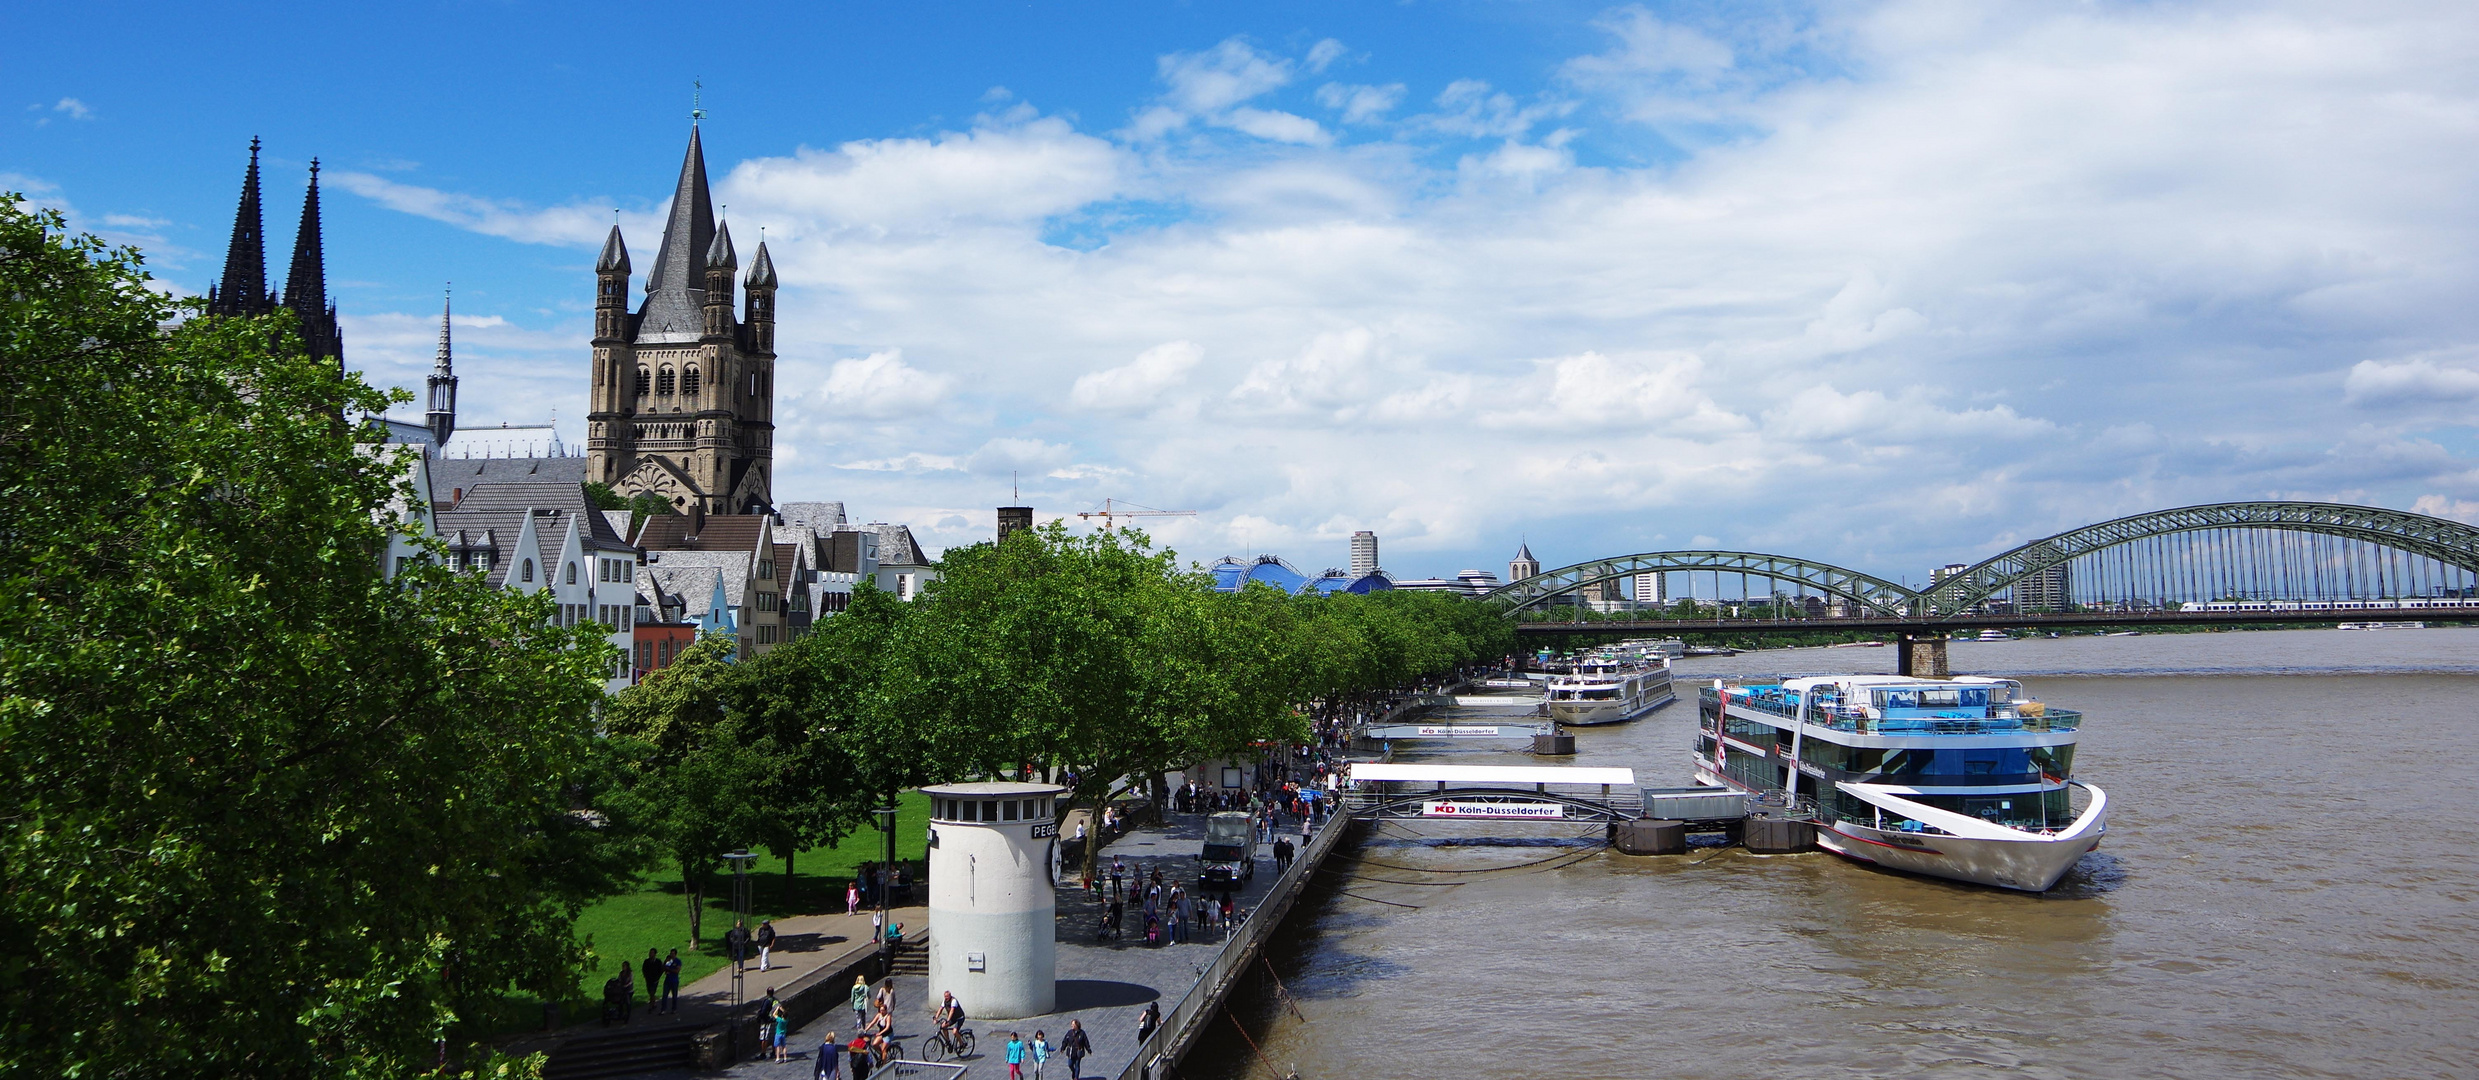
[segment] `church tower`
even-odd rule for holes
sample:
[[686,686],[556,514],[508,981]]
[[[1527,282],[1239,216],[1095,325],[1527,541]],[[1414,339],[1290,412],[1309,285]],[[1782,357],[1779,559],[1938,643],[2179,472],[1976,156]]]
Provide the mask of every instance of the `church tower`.
[[596,264],[597,292],[586,475],[626,495],[656,493],[684,512],[695,509],[716,515],[771,512],[775,271],[764,242],[749,263],[746,312],[735,318],[733,296],[739,261],[727,224],[719,224],[713,212],[699,129],[693,125],[662,240],[645,286],[645,300],[632,314],[626,306],[632,266],[621,231],[615,224]]
[[327,302],[324,279],[323,249],[316,159],[311,164],[309,184],[285,288],[281,297],[267,287],[259,165],[260,141],[253,137],[249,162],[221,279],[209,289],[207,313],[240,318],[270,315],[280,307],[294,311],[305,350],[312,356],[333,358],[342,367],[342,347],[336,307]]
[[1520,543],[1518,553],[1510,560],[1508,582],[1512,583],[1541,574],[1541,565],[1529,550],[1528,542]]
[[445,447],[449,441],[455,426],[457,379],[452,370],[451,341],[451,319],[452,297],[443,297],[443,312],[434,370],[426,381],[427,398],[426,425],[434,436],[434,446]]
[[310,166],[310,178],[281,305],[296,313],[299,335],[310,356],[334,358],[342,370],[342,347],[336,307],[327,302],[324,279],[323,249],[318,182],[319,164],[314,157]]

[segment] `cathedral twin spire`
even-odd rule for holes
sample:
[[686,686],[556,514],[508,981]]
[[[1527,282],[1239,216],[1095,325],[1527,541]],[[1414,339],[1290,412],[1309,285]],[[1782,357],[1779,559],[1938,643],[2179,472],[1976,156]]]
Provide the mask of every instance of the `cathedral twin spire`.
[[336,308],[326,299],[316,159],[310,165],[310,180],[284,291],[280,297],[267,288],[259,166],[260,141],[253,137],[250,158],[221,281],[210,289],[207,308],[210,314],[244,317],[270,315],[280,306],[294,311],[305,348],[312,356],[333,357],[342,366],[342,348]]

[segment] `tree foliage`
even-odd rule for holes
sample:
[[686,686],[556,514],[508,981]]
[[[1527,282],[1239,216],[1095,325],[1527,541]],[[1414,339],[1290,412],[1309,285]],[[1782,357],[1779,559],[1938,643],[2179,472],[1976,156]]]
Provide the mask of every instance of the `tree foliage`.
[[390,399],[302,350],[289,318],[217,319],[156,293],[133,250],[110,250],[0,196],[0,613],[0,842],[0,1076],[379,1076],[424,1071],[469,1004],[513,988],[555,992],[575,985],[574,912],[634,868],[634,854],[587,801],[604,790],[590,720],[613,655],[595,631],[551,626],[549,604],[429,565],[389,582],[379,571],[394,507],[410,494],[402,466],[343,418],[382,411]]

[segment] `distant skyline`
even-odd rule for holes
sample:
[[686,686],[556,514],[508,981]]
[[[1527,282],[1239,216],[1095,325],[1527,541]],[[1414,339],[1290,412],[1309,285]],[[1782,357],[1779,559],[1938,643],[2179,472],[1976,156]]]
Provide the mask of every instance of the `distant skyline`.
[[47,17],[47,40],[0,71],[0,184],[70,213],[75,226],[142,246],[169,288],[202,293],[218,273],[251,137],[263,137],[269,251],[288,253],[310,157],[323,162],[328,270],[350,364],[379,384],[417,388],[430,363],[442,284],[456,282],[460,428],[558,421],[581,444],[595,247],[616,216],[636,251],[653,245],[702,81],[708,161],[736,238],[767,238],[781,273],[777,498],[844,501],[859,518],[907,522],[932,549],[988,538],[1013,474],[1044,519],[1120,500],[1200,512],[1144,524],[1189,560],[1272,551],[1307,569],[1349,565],[1351,533],[1371,529],[1398,577],[1501,572],[1523,537],[1547,567],[1628,552],[1706,546],[1803,555],[1907,581],[2079,524],[2170,505],[2265,497],[2367,502],[2479,522],[2479,244],[2479,13],[2451,4],[1301,4],[483,7],[74,7]]

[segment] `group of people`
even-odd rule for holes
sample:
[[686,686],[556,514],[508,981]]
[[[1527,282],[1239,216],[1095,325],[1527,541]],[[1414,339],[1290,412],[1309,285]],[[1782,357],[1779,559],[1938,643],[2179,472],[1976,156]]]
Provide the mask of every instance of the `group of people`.
[[1124,936],[1125,892],[1132,888],[1137,894],[1142,921],[1142,940],[1149,945],[1188,943],[1199,934],[1228,930],[1240,913],[1233,896],[1227,889],[1217,897],[1202,894],[1190,894],[1182,884],[1166,881],[1159,867],[1130,879],[1126,863],[1114,855],[1107,878],[1108,890],[1105,894],[1099,882],[1089,882],[1090,890],[1106,898],[1096,940],[1118,940]]
[[[649,1010],[666,1013],[677,1011],[682,963],[675,948],[667,957],[658,957],[658,950],[650,947],[641,968]],[[615,1021],[624,1024],[632,1023],[635,1004],[634,979],[631,965],[623,960],[616,976],[606,982],[603,989],[604,1005],[601,1023],[607,1027]]]
[[744,967],[753,947],[759,962],[758,970],[762,972],[769,970],[771,965],[771,952],[777,941],[777,933],[770,920],[763,920],[753,933],[746,925],[745,920],[736,919],[734,925],[725,935],[727,951],[737,970]]
[[[816,1053],[813,1075],[814,1080],[842,1080],[848,1066],[851,1080],[862,1080],[893,1059],[892,1039],[896,1004],[892,979],[873,990],[865,976],[857,976],[849,994],[857,1031],[847,1044],[836,1031],[827,1032]],[[1092,1045],[1079,1020],[1072,1020],[1055,1047],[1044,1030],[1037,1030],[1028,1041],[1020,1032],[1011,1032],[1003,1051],[1010,1080],[1026,1080],[1025,1066],[1031,1066],[1030,1080],[1043,1080],[1043,1071],[1054,1055],[1066,1057],[1069,1080],[1081,1080],[1081,1062],[1092,1053]],[[967,1019],[961,1004],[950,991],[930,1010],[937,1037],[950,1046],[957,1045]],[[784,1048],[785,1014],[769,990],[767,1016],[773,1018],[775,1061],[789,1060]],[[1158,1010],[1148,1007],[1151,1025],[1159,1026]]]

